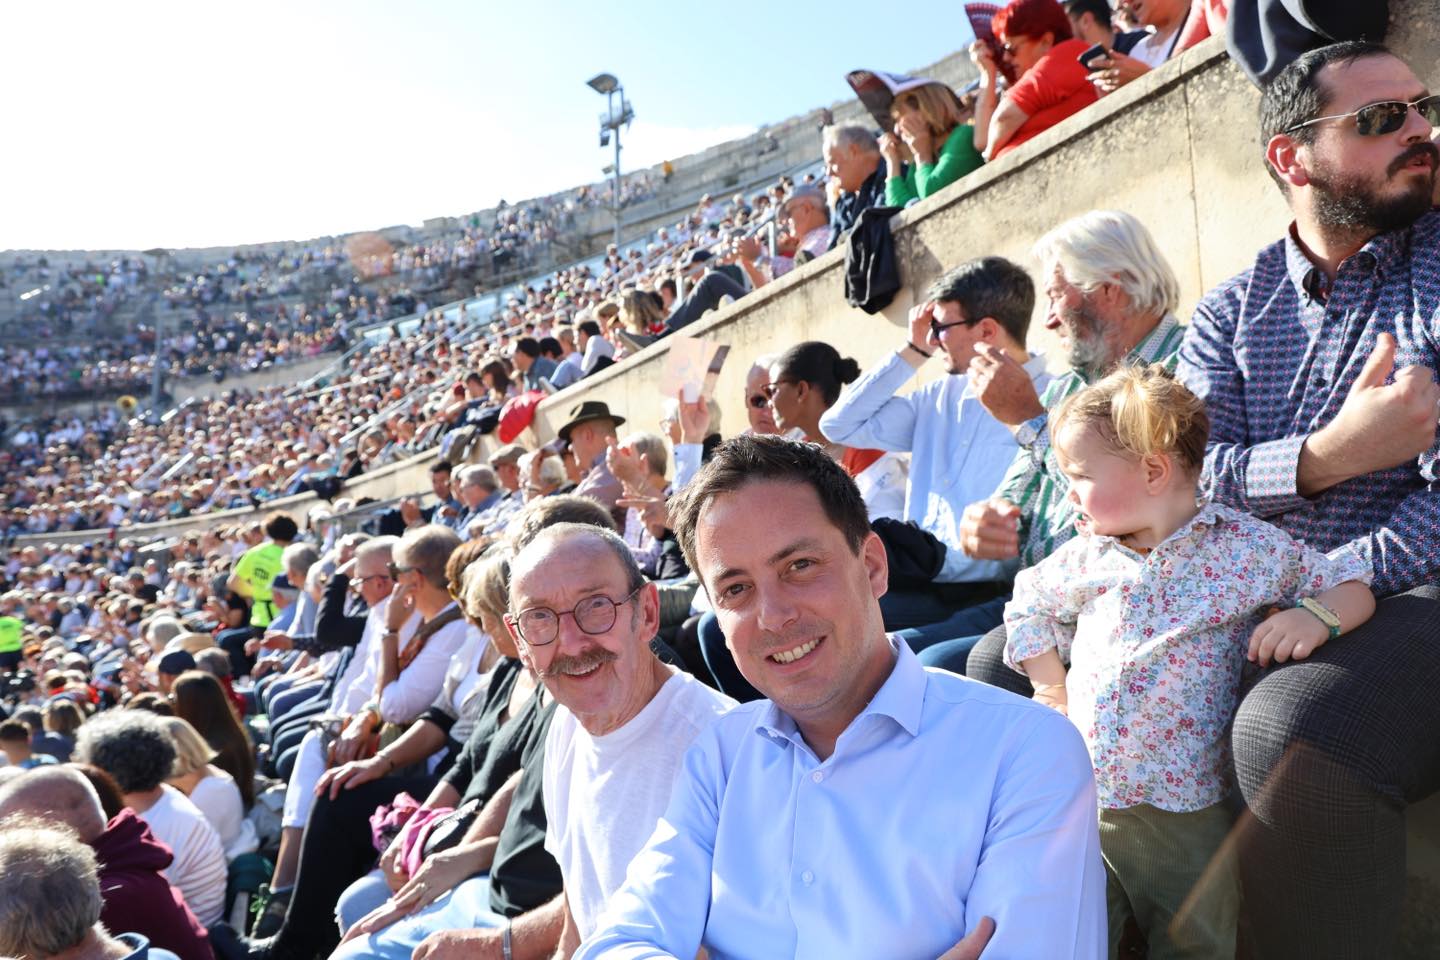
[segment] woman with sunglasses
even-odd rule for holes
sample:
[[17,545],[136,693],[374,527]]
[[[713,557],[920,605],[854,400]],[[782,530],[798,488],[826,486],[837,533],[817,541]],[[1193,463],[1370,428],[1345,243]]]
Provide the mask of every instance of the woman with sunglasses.
[[1083,41],[1073,38],[1071,23],[1057,0],[1012,0],[991,18],[994,36],[1003,47],[1006,65],[1015,78],[1002,96],[997,91],[1000,68],[989,45],[979,39],[971,46],[971,57],[980,72],[980,87],[975,112],[975,146],[989,162],[1097,101],[1097,92],[1079,58],[1088,47]]
[[770,380],[764,389],[778,430],[788,436],[821,445],[846,471],[856,483],[867,506],[872,521],[881,517],[900,518],[903,512],[907,472],[906,460],[897,454],[878,450],[846,447],[825,437],[820,426],[820,418],[839,398],[842,386],[858,379],[861,370],[853,358],[843,357],[831,345],[817,340],[799,343],[784,353],[770,367]]

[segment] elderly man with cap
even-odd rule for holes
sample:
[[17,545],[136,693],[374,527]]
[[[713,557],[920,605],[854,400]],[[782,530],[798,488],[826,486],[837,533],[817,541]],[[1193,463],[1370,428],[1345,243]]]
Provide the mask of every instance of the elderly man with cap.
[[[586,400],[572,408],[567,422],[557,431],[559,439],[570,444],[576,461],[585,473],[574,491],[578,495],[598,501],[613,513],[617,511],[617,501],[623,494],[622,485],[606,465],[606,453],[610,442],[617,439],[616,428],[626,422],[625,418],[612,414],[607,404],[601,401]],[[623,523],[624,510],[618,512],[617,524]]]
[[791,256],[766,254],[758,238],[749,237],[735,243],[735,251],[738,262],[756,288],[784,275],[794,268],[824,253],[829,249],[831,233],[830,216],[824,192],[817,187],[804,186],[795,190],[779,208],[777,218],[785,233],[795,243]]
[[495,499],[481,512],[467,519],[460,528],[461,534],[473,539],[483,535],[494,536],[502,533],[512,517],[524,504],[520,466],[521,459],[527,452],[521,444],[511,443],[496,450],[489,458],[488,464],[498,484]]

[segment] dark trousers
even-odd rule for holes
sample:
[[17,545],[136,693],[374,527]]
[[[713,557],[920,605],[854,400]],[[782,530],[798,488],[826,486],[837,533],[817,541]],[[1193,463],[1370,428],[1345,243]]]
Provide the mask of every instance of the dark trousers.
[[304,832],[296,882],[272,956],[276,959],[328,956],[338,944],[339,935],[335,921],[335,904],[345,889],[372,869],[378,857],[372,841],[369,817],[381,805],[391,803],[400,792],[407,792],[422,803],[437,782],[433,776],[387,777],[341,792],[333,802],[326,793],[317,800]]
[[746,288],[723,273],[710,271],[701,278],[666,322],[667,333],[678,330],[699,319],[705,312],[717,308],[724,297],[729,296],[738,300],[746,294]]
[[[1307,659],[1258,671],[1237,709],[1232,735],[1237,781],[1251,816],[1244,818],[1238,840],[1244,901],[1242,919],[1258,959],[1392,956],[1405,886],[1405,807],[1440,790],[1440,588],[1428,586],[1381,600],[1374,617],[1351,633],[1325,645]],[[970,653],[967,675],[1028,696],[1033,691],[1025,677],[1003,665],[1004,629],[989,633]]]

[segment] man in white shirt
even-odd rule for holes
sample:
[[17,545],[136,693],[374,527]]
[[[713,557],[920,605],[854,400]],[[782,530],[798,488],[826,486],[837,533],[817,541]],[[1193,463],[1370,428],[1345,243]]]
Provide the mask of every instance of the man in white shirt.
[[[594,926],[607,901],[623,885],[628,865],[645,845],[665,809],[684,756],[695,736],[734,704],[730,699],[658,660],[648,645],[660,626],[657,588],[644,580],[627,545],[611,531],[589,524],[561,523],[543,530],[512,562],[508,628],[525,663],[536,673],[559,705],[550,725],[544,751],[545,847],[559,864],[565,882],[560,955],[569,956]],[[543,933],[532,924],[476,917],[483,929],[438,931],[420,944],[414,956],[428,960],[484,955],[498,935],[506,945],[505,956],[529,956]]]
[[922,668],[906,646],[885,636],[878,601],[888,582],[886,555],[852,480],[819,447],[753,435],[724,443],[671,508],[672,527],[708,593],[741,674],[770,699],[739,706],[700,733],[685,759],[667,811],[576,958],[693,957],[701,947],[726,958],[821,957],[992,957],[1100,958],[1106,949],[1105,877],[1099,851],[1094,776],[1078,731],[1060,714],[946,672]]

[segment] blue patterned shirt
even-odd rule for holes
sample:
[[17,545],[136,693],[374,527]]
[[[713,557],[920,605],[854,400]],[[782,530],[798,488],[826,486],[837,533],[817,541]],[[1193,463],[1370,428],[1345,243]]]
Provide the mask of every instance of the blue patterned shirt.
[[1306,257],[1292,234],[1261,251],[1252,267],[1211,291],[1197,307],[1180,351],[1179,377],[1205,401],[1212,425],[1203,481],[1214,498],[1265,519],[1317,549],[1329,552],[1347,544],[1374,567],[1374,590],[1383,596],[1434,581],[1440,569],[1440,493],[1437,489],[1437,448],[1435,444],[1414,462],[1349,480],[1308,499],[1297,491],[1299,458],[1304,439],[1334,418],[1382,332],[1393,333],[1397,342],[1396,370],[1415,364],[1440,371],[1440,213],[1430,212],[1408,229],[1379,235],[1342,263],[1327,296],[1323,275]]

